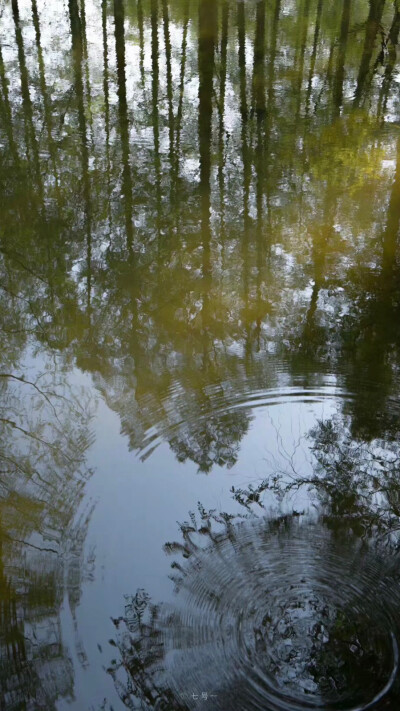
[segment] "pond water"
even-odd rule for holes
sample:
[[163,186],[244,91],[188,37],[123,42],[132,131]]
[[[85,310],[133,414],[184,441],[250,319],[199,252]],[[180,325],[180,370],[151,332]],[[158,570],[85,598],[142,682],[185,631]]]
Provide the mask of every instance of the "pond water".
[[400,708],[400,419],[400,125],[400,0],[37,0],[0,0],[0,710],[119,711],[123,709],[201,711],[394,710]]

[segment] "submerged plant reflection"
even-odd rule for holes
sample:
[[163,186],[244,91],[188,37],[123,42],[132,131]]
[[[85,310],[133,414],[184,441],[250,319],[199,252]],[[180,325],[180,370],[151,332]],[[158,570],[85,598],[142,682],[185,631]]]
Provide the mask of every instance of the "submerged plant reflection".
[[[119,658],[109,670],[127,707],[191,709],[199,706],[202,690],[212,690],[212,709],[241,708],[298,709],[306,707],[323,709],[352,708],[393,709],[400,699],[398,557],[399,544],[399,446],[354,440],[344,420],[321,421],[309,434],[314,470],[309,479],[284,471],[248,489],[232,490],[234,498],[243,506],[243,514],[206,511],[199,503],[197,516],[191,512],[189,521],[181,525],[182,540],[164,545],[167,553],[174,556],[172,579],[176,588],[173,602],[154,604],[143,589],[127,599],[125,615],[115,620]],[[314,513],[290,513],[276,516],[256,514],[263,506],[263,492],[272,489],[283,507],[288,496],[305,485],[310,490],[311,500],[317,505]]]

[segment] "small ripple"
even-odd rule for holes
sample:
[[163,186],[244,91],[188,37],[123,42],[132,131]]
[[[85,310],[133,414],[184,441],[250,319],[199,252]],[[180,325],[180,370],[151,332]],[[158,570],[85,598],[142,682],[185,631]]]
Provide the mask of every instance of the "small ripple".
[[352,394],[330,382],[333,378],[327,378],[328,384],[311,387],[297,386],[279,387],[272,389],[253,389],[243,388],[243,383],[239,383],[237,389],[230,386],[225,388],[221,385],[208,388],[206,396],[203,394],[187,399],[187,393],[183,392],[179,384],[174,383],[165,395],[163,401],[163,405],[151,414],[152,426],[144,434],[143,439],[138,450],[140,457],[144,460],[165,440],[170,440],[186,433],[192,434],[198,432],[211,421],[233,417],[235,413],[248,413],[250,419],[256,410],[279,406],[314,405],[327,401],[342,402],[353,400]]
[[294,402],[305,403],[320,403],[327,399],[350,400],[354,397],[345,390],[331,386],[323,386],[325,387],[311,388],[295,387],[272,390],[265,392],[250,392],[242,394],[238,403],[232,403],[227,409],[246,408],[253,409],[257,407],[265,407],[290,404]]

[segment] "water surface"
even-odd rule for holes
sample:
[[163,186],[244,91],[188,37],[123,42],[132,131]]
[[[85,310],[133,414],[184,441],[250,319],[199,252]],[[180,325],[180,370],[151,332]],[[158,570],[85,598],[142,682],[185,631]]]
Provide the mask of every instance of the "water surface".
[[208,709],[218,711],[325,709],[397,709],[400,701],[398,539],[400,508],[399,446],[400,382],[400,108],[398,51],[400,4],[395,0],[83,0],[1,0],[0,5],[0,547],[0,709],[15,710]]

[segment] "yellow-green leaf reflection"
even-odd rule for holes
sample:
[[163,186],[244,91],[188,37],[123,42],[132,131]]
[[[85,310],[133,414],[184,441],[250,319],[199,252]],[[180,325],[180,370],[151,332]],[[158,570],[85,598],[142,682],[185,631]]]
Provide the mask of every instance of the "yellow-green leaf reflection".
[[[77,710],[137,708],[284,709],[309,708],[398,708],[398,642],[395,560],[399,524],[400,200],[399,1],[389,0],[3,0],[0,13],[0,708]],[[215,585],[213,614],[204,613],[197,568],[205,567],[204,590],[211,594],[219,557],[231,543],[239,556],[228,555],[222,568],[227,589],[240,590],[234,602]],[[174,595],[165,544],[191,561],[172,563],[188,581],[189,598]],[[289,601],[282,590],[301,561],[308,567],[307,581]],[[286,575],[278,569],[275,589],[265,568],[276,564],[279,541],[285,540]],[[132,619],[132,599],[156,616],[143,627]],[[272,608],[261,621],[248,596],[260,601],[260,585]],[[325,598],[331,645],[325,648],[318,620],[324,613]],[[291,521],[282,540],[270,531],[284,516]],[[281,656],[292,624],[294,656]],[[185,521],[190,511],[182,542],[176,542],[176,521]],[[226,679],[219,666],[224,643],[229,661]],[[194,532],[207,542],[201,553],[189,540]],[[254,681],[245,657],[265,676]],[[240,652],[244,653],[241,677],[233,671]],[[380,598],[371,593],[371,585],[386,587]],[[299,624],[296,609],[310,622]],[[277,620],[281,595],[283,624]],[[169,660],[177,653],[180,671]],[[254,575],[251,552],[260,568]]]

